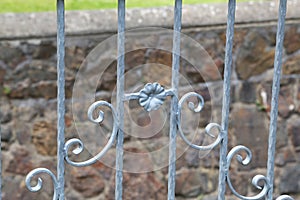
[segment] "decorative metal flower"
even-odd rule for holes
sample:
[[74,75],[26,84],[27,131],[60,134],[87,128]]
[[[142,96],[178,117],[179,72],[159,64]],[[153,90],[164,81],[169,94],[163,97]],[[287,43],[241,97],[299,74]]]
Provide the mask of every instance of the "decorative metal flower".
[[143,89],[139,92],[139,103],[145,110],[149,112],[149,111],[156,110],[162,105],[165,100],[167,96],[167,94],[165,90],[159,83],[155,82],[156,83],[147,83]]

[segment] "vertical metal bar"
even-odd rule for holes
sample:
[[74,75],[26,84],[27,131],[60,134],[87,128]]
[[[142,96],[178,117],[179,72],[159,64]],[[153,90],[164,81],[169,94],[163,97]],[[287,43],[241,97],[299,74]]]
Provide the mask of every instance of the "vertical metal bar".
[[117,80],[117,108],[119,127],[117,139],[116,152],[116,167],[115,190],[115,200],[122,200],[122,186],[123,176],[122,172],[123,168],[123,145],[124,137],[123,133],[124,123],[124,106],[123,102],[124,94],[124,82],[125,60],[125,5],[125,0],[118,0],[118,45]]
[[57,74],[57,83],[58,87],[57,96],[57,113],[58,117],[57,122],[57,131],[58,129],[57,138],[57,160],[58,158],[57,165],[57,181],[58,183],[56,188],[59,200],[64,200],[64,169],[64,147],[65,139],[64,135],[65,129],[65,123],[64,119],[65,113],[65,78],[64,74],[65,70],[65,64],[64,60],[65,56],[65,29],[64,31],[65,26],[64,15],[65,15],[64,8],[64,0],[57,0]]
[[228,134],[228,122],[229,118],[230,100],[231,79],[232,57],[232,53],[234,33],[235,13],[236,4],[236,0],[229,0],[228,7],[227,25],[226,38],[225,62],[224,79],[223,93],[222,116],[222,122],[221,124],[224,137],[221,143],[220,151],[219,176],[219,187],[218,200],[225,200],[226,178],[226,170],[227,172],[226,165],[227,161],[226,157],[227,157]]
[[178,97],[179,70],[180,64],[180,41],[181,43],[180,34],[181,29],[182,7],[182,0],[175,0],[174,17],[174,31],[173,35],[172,70],[172,88],[174,92],[174,96],[172,96],[171,104],[170,123],[169,140],[170,138],[169,145],[169,151],[168,186],[168,200],[175,200],[175,187],[176,165],[176,146],[177,124],[178,101]]
[[272,90],[271,113],[270,119],[269,138],[268,154],[267,173],[267,177],[270,183],[270,189],[267,196],[267,200],[272,200],[274,176],[274,166],[276,142],[277,123],[278,111],[278,100],[280,88],[281,69],[282,61],[282,56],[284,36],[285,23],[286,9],[287,0],[280,0],[279,11],[277,31],[276,48],[274,63],[274,73]]

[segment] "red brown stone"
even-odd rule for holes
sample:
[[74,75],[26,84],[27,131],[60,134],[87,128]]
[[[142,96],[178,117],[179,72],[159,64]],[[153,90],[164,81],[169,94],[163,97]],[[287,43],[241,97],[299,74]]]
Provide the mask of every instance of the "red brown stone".
[[212,172],[214,171],[208,172],[206,172],[199,170],[184,169],[177,173],[176,178],[176,187],[175,191],[176,195],[188,197],[196,197],[201,194],[206,194],[211,192],[215,190],[217,182],[217,173]]
[[11,173],[25,175],[31,171],[34,167],[34,165],[31,159],[32,159],[27,149],[20,147],[18,148],[17,148],[12,152],[13,156],[13,157],[9,163],[8,168],[7,166],[6,172],[10,172]]
[[[128,173],[124,173],[123,176],[123,193],[124,199],[132,199],[136,200],[141,199],[153,200],[160,199],[165,199],[167,195],[167,189],[165,185],[161,179],[154,173],[134,174]],[[114,182],[110,184],[110,189],[106,197],[106,199],[111,200],[115,199],[114,196],[114,190],[115,184],[113,179],[112,181]]]
[[[231,123],[232,133],[236,141],[236,145],[241,144],[251,149],[253,155],[253,159],[249,165],[250,168],[262,167],[266,167],[267,155],[267,146],[265,145],[268,141],[268,117],[266,113],[258,111],[255,105],[244,105],[238,104],[234,106],[231,115]],[[242,167],[244,170],[249,168]]]
[[240,79],[245,80],[251,77],[252,76],[258,75],[273,67],[275,51],[274,48],[270,48],[267,39],[265,39],[263,35],[259,34],[256,32],[250,32],[246,37],[244,42],[239,51],[238,51],[236,63],[236,71]]
[[72,167],[71,174],[71,185],[76,191],[81,193],[85,198],[88,198],[96,196],[102,193],[103,191],[105,186],[105,182],[104,182],[102,177],[97,171],[97,170],[90,166],[89,167],[73,168]]
[[55,124],[50,122],[44,121],[38,121],[40,122],[36,122],[33,126],[32,137],[32,142],[35,146],[38,153],[44,155],[52,156],[56,155],[57,149],[57,137],[56,139],[57,132],[55,126]]
[[300,49],[300,32],[296,30],[298,30],[299,29],[295,26],[289,27],[286,31],[285,37],[284,44],[285,49],[288,54],[294,53],[296,51]]
[[287,75],[296,74],[300,74],[300,55],[296,55],[298,56],[293,56],[289,58],[286,62],[284,62],[282,67],[283,73],[283,74]]

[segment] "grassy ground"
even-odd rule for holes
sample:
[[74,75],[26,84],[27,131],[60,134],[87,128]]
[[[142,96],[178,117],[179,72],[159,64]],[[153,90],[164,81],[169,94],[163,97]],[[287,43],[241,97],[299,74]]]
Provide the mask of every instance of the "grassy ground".
[[[55,10],[56,0],[0,0],[0,13],[9,12],[34,12],[51,11]],[[116,8],[116,4],[117,0],[65,0],[66,4],[66,10],[82,10],[101,9]],[[151,7],[169,5],[173,4],[174,0],[127,0],[127,7]],[[184,5],[185,4],[208,3],[216,3],[225,2],[228,0],[183,0]],[[248,0],[237,0],[240,1],[250,1]]]

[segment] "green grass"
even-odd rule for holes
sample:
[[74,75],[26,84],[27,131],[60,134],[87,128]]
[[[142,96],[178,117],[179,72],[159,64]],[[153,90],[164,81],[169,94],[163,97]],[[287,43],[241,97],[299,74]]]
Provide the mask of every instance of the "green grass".
[[[55,9],[56,0],[0,0],[0,13],[11,12],[37,12],[50,11],[54,11]],[[84,10],[103,9],[116,8],[117,0],[65,0],[66,4],[66,10]],[[173,5],[174,0],[127,0],[127,7],[153,7],[160,6]],[[185,4],[208,3],[218,3],[225,2],[228,0],[183,0],[184,5]],[[246,1],[248,0],[237,0],[239,1]]]

